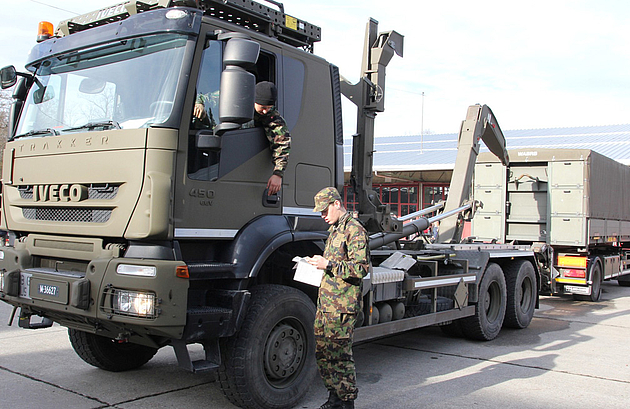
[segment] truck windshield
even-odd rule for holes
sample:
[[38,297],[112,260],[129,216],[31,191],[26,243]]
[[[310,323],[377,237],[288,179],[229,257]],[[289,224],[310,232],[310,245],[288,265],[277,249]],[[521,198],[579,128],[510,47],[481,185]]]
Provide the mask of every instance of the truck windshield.
[[114,42],[58,56],[39,62],[31,68],[35,71],[34,82],[28,93],[14,138],[27,136],[31,137],[97,130],[142,128],[165,122],[172,113],[186,46],[192,47],[194,43],[188,36],[177,34],[157,34]]

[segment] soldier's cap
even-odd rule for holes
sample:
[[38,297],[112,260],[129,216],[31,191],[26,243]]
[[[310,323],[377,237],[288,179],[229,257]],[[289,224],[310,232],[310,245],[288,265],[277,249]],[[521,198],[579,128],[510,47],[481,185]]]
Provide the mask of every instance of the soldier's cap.
[[275,105],[277,98],[277,89],[275,85],[271,82],[267,81],[263,81],[256,84],[255,89],[255,103],[261,105],[266,106]]
[[314,212],[321,212],[325,210],[329,205],[337,200],[342,201],[342,199],[337,189],[333,187],[326,187],[318,192],[315,196],[314,200],[315,202]]

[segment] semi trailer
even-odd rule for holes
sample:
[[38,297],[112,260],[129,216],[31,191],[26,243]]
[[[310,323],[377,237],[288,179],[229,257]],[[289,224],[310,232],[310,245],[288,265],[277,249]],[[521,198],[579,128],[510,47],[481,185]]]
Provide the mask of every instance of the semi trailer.
[[577,300],[598,301],[601,297],[601,281],[616,279],[621,286],[630,286],[630,247],[630,198],[627,187],[630,182],[630,168],[595,151],[584,149],[548,149],[530,148],[510,151],[511,162],[508,167],[501,164],[488,153],[480,154],[475,168],[474,198],[483,203],[472,223],[471,232],[478,240],[489,242],[514,243],[530,246],[535,252],[542,278],[541,289],[545,294],[572,294]]

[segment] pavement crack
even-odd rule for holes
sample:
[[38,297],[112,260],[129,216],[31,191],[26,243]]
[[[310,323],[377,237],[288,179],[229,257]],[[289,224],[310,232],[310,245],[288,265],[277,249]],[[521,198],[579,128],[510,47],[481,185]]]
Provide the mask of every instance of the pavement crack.
[[101,400],[95,397],[90,396],[53,383],[51,382],[36,378],[30,375],[19,372],[0,365],[0,370],[43,384],[53,387],[95,402],[101,405],[94,409],[117,409],[121,405],[128,403],[134,402],[149,398],[187,390],[204,385],[216,382],[213,380],[175,389],[166,390],[161,392],[145,395],[114,403],[109,403]]
[[89,396],[54,383],[37,378],[30,375],[19,372],[0,365],[0,370],[2,370],[21,377],[43,384],[59,389],[64,391],[93,401],[98,403],[102,405],[101,407],[109,407],[110,404],[99,399],[91,396]]
[[588,374],[578,373],[569,371],[543,367],[534,365],[528,365],[512,362],[508,362],[490,358],[484,358],[451,353],[442,352],[425,349],[390,344],[383,342],[378,342],[379,345],[389,347],[428,353],[433,354],[468,359],[483,362],[488,362],[513,366],[532,369],[581,377],[585,378],[609,381],[619,383],[619,384],[630,385],[630,381]]
[[214,380],[203,382],[197,384],[184,387],[178,388],[141,396],[135,398],[117,402],[106,407],[109,408],[114,408],[118,406],[116,405],[121,405],[134,402],[140,401],[144,399],[160,396],[176,392],[189,390],[203,385],[211,384],[217,382]]

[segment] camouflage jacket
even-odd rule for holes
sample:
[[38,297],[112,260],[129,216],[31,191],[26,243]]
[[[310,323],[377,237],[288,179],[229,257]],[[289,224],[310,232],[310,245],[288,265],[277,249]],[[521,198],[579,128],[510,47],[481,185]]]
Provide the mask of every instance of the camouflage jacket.
[[272,161],[274,165],[274,169],[273,173],[282,177],[287,166],[290,151],[291,137],[285,121],[275,107],[265,115],[260,114],[254,110],[254,126],[263,126],[266,136],[269,141],[272,154]]
[[347,212],[338,222],[329,229],[330,234],[327,240],[323,257],[327,259],[329,263],[320,285],[318,300],[318,309],[325,312],[358,313],[361,307],[362,287],[362,278],[367,275],[369,263],[369,251],[367,234],[362,225]]

